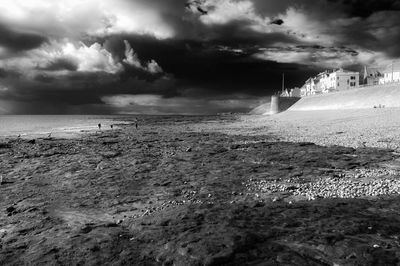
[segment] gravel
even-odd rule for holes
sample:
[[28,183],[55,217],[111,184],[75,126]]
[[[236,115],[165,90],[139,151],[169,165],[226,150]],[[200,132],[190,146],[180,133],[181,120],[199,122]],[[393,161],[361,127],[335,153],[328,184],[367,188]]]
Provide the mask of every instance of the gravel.
[[325,198],[353,198],[376,197],[388,195],[400,195],[400,172],[395,170],[391,170],[380,168],[375,169],[358,169],[354,171],[349,171],[342,174],[338,174],[334,177],[328,176],[323,176],[318,178],[311,182],[308,182],[300,179],[276,180],[251,180],[245,184],[248,190],[252,192],[270,194],[280,192],[290,193],[295,196],[300,196],[310,200]]

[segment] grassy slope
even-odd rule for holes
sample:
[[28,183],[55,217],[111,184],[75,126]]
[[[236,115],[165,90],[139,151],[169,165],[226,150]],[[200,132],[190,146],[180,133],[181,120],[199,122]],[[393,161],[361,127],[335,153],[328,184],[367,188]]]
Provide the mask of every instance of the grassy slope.
[[303,98],[289,109],[291,110],[298,111],[321,110],[351,109],[363,109],[381,105],[387,107],[400,107],[400,84],[395,84],[391,85],[374,86],[342,92],[320,95],[311,96]]

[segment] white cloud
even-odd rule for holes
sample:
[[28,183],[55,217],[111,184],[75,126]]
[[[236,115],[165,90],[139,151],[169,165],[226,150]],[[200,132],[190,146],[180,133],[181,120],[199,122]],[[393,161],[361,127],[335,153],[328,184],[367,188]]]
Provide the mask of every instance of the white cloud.
[[127,40],[124,40],[125,46],[125,56],[126,58],[122,61],[125,63],[138,68],[142,68],[142,65],[137,55],[134,51],[130,44]]
[[349,66],[359,64],[380,66],[385,64],[387,62],[387,58],[383,53],[370,51],[363,49],[356,50],[320,47],[315,47],[312,46],[308,47],[290,47],[268,48],[261,49],[260,52],[255,54],[254,57],[259,59],[278,62],[281,63],[297,63],[305,65],[311,65],[319,67],[332,68],[336,68]]
[[[201,14],[200,19],[201,22],[207,25],[223,25],[235,21],[245,21],[249,22],[249,29],[265,33],[270,33],[276,31],[279,26],[275,25],[271,25],[273,18],[263,17],[257,13],[253,2],[249,0],[203,0],[199,6],[197,1],[192,3],[190,7],[190,11],[195,14]],[[208,13],[202,15],[198,8]]]
[[[209,0],[204,2],[202,6],[208,13],[208,14],[200,18],[203,23],[208,24],[225,24],[231,21],[238,20],[252,20],[256,18],[254,7],[251,1],[216,0]],[[196,6],[192,6],[192,12],[198,13],[199,11]]]
[[162,68],[161,68],[155,60],[151,60],[151,61],[147,63],[147,67],[146,68],[149,72],[154,74],[163,72]]
[[[113,55],[97,42],[89,46],[81,42],[72,42],[65,39],[59,42],[55,41],[47,43],[36,49],[27,52],[17,57],[0,60],[0,67],[25,73],[27,75],[35,75],[37,71],[44,72],[50,65],[58,60],[66,60],[77,66],[76,72],[103,72],[111,74],[115,74],[124,70],[124,66],[112,56]],[[125,41],[126,49],[125,54],[126,58],[122,61],[127,64],[138,68],[153,74],[162,73],[163,71],[156,61],[152,60],[145,63],[140,62],[139,58],[132,48],[129,42]],[[68,70],[59,70],[50,72],[53,74],[67,74]]]
[[46,35],[59,36],[70,36],[97,35],[102,36],[121,33],[130,33],[152,35],[159,39],[163,39],[173,37],[175,33],[172,27],[165,22],[158,10],[145,5],[137,1],[119,0],[51,0],[0,0],[0,21],[16,29],[26,32],[32,31]]
[[[243,25],[254,31],[267,34],[274,33],[278,33],[289,36],[290,38],[299,42],[311,44],[317,44],[327,46],[332,46],[343,41],[343,32],[346,28],[351,27],[361,19],[359,18],[349,18],[341,16],[334,10],[331,12],[315,8],[305,7],[300,4],[288,7],[285,11],[273,17],[264,16],[257,11],[252,0],[203,0],[201,1],[193,1],[190,10],[192,13],[200,15],[199,19],[203,24],[210,25],[222,25],[237,21],[246,21],[249,23]],[[284,24],[278,25],[273,23],[278,18],[282,20]],[[203,14],[198,8],[207,12]]]
[[122,65],[113,58],[112,54],[102,47],[99,43],[95,43],[90,46],[88,46],[83,43],[73,43],[66,40],[60,42],[53,41],[38,48],[30,51],[20,57],[16,57],[0,61],[0,67],[14,70],[28,74],[34,74],[38,69],[45,68],[50,64],[58,59],[66,59],[77,65],[77,71],[84,72],[104,72],[114,74],[123,70]]
[[162,68],[160,67],[156,61],[152,60],[143,65],[140,61],[137,55],[127,40],[124,40],[125,46],[125,56],[126,58],[122,61],[125,63],[129,65],[133,66],[137,68],[142,69],[153,74],[155,74],[163,72]]
[[114,60],[111,53],[102,47],[99,43],[95,43],[90,46],[86,46],[85,44],[81,43],[78,47],[70,43],[66,43],[62,48],[61,53],[61,57],[71,58],[73,61],[78,62],[78,71],[87,72],[104,72],[113,74],[118,72],[122,70],[122,65]]

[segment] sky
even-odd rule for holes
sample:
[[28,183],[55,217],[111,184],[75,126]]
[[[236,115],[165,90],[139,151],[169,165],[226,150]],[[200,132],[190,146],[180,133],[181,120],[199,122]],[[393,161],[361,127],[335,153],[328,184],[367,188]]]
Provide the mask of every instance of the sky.
[[170,0],[0,0],[0,114],[209,114],[225,112],[245,112],[261,103],[281,88],[282,73],[285,73],[287,87],[302,86],[307,78],[326,69],[339,68],[361,71],[363,66],[383,66],[400,57],[400,0]]

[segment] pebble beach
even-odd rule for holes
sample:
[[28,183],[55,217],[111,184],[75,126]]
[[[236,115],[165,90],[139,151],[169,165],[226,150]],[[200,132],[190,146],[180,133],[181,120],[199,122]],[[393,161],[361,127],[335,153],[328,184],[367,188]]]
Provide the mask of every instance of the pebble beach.
[[400,153],[400,109],[374,109],[313,112],[287,112],[272,116],[240,116],[236,115],[197,117],[150,117],[140,122],[137,130],[134,125],[120,125],[117,130],[86,134],[73,139],[42,138],[32,139],[3,138],[0,142],[0,265],[42,264],[55,265],[254,265],[398,265],[400,256]]

